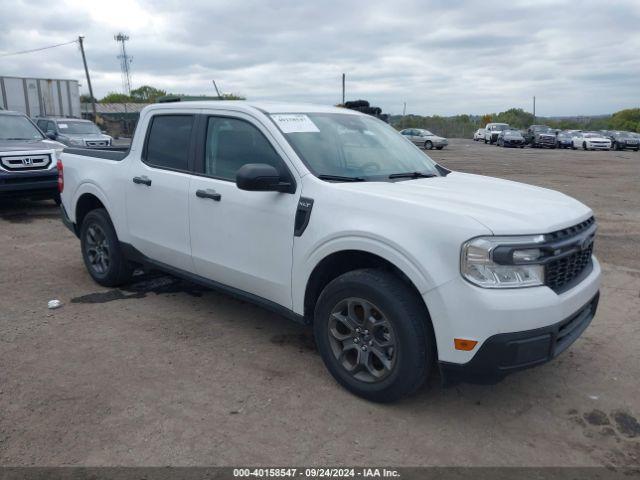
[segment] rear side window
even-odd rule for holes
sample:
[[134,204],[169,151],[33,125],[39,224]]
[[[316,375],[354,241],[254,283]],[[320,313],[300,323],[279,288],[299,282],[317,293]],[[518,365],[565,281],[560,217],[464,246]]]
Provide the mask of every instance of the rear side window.
[[184,171],[188,170],[188,162],[191,133],[193,128],[194,119],[194,115],[158,115],[153,117],[147,141],[145,156],[145,162],[156,167],[174,170],[180,170]]

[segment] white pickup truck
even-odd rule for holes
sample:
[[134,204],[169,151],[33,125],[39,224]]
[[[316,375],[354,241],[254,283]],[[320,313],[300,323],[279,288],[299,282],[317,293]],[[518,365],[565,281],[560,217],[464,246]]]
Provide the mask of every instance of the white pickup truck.
[[83,258],[91,277],[102,286],[115,286],[128,282],[135,268],[159,269],[253,302],[314,327],[315,341],[326,366],[339,383],[356,394],[375,401],[392,401],[411,393],[438,367],[445,383],[464,381],[491,383],[509,373],[550,361],[576,340],[591,322],[597,308],[601,270],[592,253],[596,225],[590,208],[559,192],[499,179],[450,171],[439,165],[385,123],[352,110],[319,106],[216,101],[157,104],[144,108],[129,151],[66,148],[58,165],[63,221],[80,239]]

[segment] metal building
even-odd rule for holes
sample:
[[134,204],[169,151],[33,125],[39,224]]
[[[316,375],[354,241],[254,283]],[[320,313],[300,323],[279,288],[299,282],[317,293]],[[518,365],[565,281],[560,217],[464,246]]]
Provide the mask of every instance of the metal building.
[[25,78],[19,77],[6,77],[0,76],[0,107],[5,109],[22,112],[31,117],[44,116],[81,117],[79,87],[77,80]]

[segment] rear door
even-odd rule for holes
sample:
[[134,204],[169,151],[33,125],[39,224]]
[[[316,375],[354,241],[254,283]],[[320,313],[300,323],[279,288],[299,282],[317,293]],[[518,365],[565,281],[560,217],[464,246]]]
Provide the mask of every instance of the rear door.
[[190,178],[193,167],[193,152],[196,114],[169,114],[157,113],[151,118],[140,160],[133,161],[130,167],[126,195],[128,228],[135,248],[151,259],[172,267],[191,272],[193,268],[190,249],[188,199]]
[[192,180],[188,197],[192,254],[196,273],[211,280],[252,294],[291,309],[291,277],[294,222],[299,193],[261,192],[239,190],[235,184],[236,171],[246,163],[264,163],[272,165],[287,179],[295,182],[282,151],[266,128],[250,117],[239,113],[231,113],[227,115],[208,115],[201,118],[196,168],[197,174]]

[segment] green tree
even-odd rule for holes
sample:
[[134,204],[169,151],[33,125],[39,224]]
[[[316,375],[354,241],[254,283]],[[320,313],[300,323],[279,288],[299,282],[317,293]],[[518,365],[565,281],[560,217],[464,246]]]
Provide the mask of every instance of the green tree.
[[156,103],[158,98],[163,97],[167,95],[166,91],[147,85],[145,85],[131,91],[131,97],[134,102],[141,103]]
[[132,98],[128,95],[121,93],[114,92],[110,92],[100,100],[100,103],[122,103],[133,102]]
[[640,108],[636,108],[632,109],[628,109],[622,110],[613,114],[610,120],[610,124],[613,129],[620,130],[624,130],[636,132],[640,132]]

